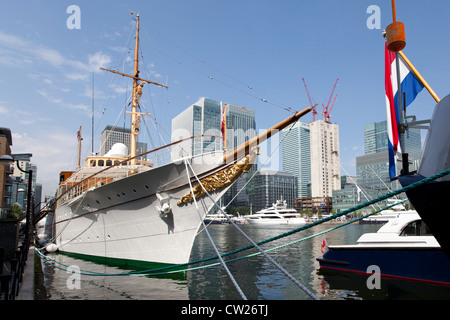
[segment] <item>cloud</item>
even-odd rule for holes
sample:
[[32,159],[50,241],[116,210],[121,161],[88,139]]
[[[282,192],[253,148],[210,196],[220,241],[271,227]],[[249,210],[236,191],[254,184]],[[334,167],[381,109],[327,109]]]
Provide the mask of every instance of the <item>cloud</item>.
[[9,109],[6,106],[7,103],[5,101],[1,101],[0,99],[0,114],[7,114],[9,113]]
[[[61,170],[70,170],[75,162],[74,158],[76,146],[76,133],[70,134],[58,129],[48,127],[43,130],[33,131],[33,135],[26,132],[12,132],[14,147],[13,153],[32,153],[31,162],[37,166],[36,178],[39,183],[42,183],[44,190],[43,195],[54,195],[58,184],[58,175]],[[73,140],[73,145],[67,142]]]
[[92,72],[98,72],[100,67],[104,67],[108,66],[111,62],[112,61],[111,57],[99,51],[92,55],[88,55],[88,62],[87,69]]
[[8,34],[0,31],[0,64],[11,66],[20,66],[33,63],[43,63],[61,69],[74,69],[77,71],[67,71],[65,77],[71,80],[85,80],[89,78],[89,73],[98,72],[100,67],[106,67],[112,62],[112,58],[108,55],[100,51],[88,55],[85,62],[77,60],[66,58],[61,52],[37,43],[30,41],[24,40],[14,35]]
[[72,73],[66,73],[64,76],[69,79],[72,80],[76,80],[74,81],[81,80],[87,80],[88,78],[88,74],[83,74],[76,72]]

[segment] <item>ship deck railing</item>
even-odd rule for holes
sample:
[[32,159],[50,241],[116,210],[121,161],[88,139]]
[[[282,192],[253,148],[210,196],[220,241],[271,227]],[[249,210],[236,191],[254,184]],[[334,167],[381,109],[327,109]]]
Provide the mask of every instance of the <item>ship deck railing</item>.
[[[129,176],[135,174],[152,169],[153,164],[160,166],[168,163],[181,155],[186,156],[189,148],[194,141],[194,145],[201,139],[208,139],[208,143],[204,147],[204,152],[216,151],[221,149],[220,137],[211,135],[196,135],[173,142],[161,147],[154,149],[119,162],[114,161],[111,166],[88,166],[80,169],[70,176],[66,181],[60,182],[57,194],[56,202],[58,207],[63,204],[83,194],[87,191]],[[137,165],[130,165],[130,160],[135,158]],[[144,161],[140,161],[144,156],[149,157]],[[199,151],[194,148],[194,152]]]

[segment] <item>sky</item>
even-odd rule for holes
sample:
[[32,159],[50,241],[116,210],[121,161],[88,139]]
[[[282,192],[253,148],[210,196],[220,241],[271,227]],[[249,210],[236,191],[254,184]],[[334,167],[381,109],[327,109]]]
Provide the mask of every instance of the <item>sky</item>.
[[[339,124],[342,174],[355,174],[356,157],[364,154],[363,129],[365,124],[386,120],[384,89],[384,40],[381,33],[392,20],[391,1],[361,0],[276,0],[200,0],[130,1],[126,0],[66,1],[57,0],[37,1],[1,1],[0,5],[0,127],[10,128],[12,133],[12,153],[33,153],[32,162],[38,166],[37,182],[43,184],[43,195],[55,195],[60,170],[75,170],[77,159],[77,131],[82,127],[83,157],[98,151],[101,131],[108,125],[129,126],[129,114],[125,120],[123,111],[129,101],[132,85],[129,79],[100,70],[104,67],[132,74],[132,65],[135,21],[131,12],[140,13],[141,37],[140,69],[142,78],[168,85],[169,89],[145,85],[141,103],[144,112],[152,113],[152,119],[161,129],[161,137],[153,131],[151,141],[141,136],[140,141],[157,144],[170,142],[171,119],[202,96],[255,109],[257,130],[266,129],[291,115],[290,110],[301,110],[310,106],[302,78],[306,81],[313,102],[318,104],[319,114],[328,102],[334,83],[339,79],[333,95],[337,96],[331,115],[331,122]],[[449,0],[396,0],[397,20],[405,24],[407,45],[403,51],[441,99],[448,94],[450,62],[447,55],[450,50],[448,15],[450,4]],[[419,119],[430,119],[436,102],[425,89],[408,108],[408,114],[414,114]],[[94,146],[92,146],[92,109],[94,109]],[[307,122],[312,121],[312,113],[301,119]],[[376,16],[371,6],[378,6],[380,15]],[[71,5],[77,6],[80,11],[73,11]],[[423,140],[427,131],[422,131]]]

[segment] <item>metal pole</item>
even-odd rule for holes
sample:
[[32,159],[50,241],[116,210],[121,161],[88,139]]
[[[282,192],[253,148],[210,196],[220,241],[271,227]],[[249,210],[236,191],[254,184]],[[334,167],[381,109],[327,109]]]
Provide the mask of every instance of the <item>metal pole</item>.
[[27,197],[27,204],[25,232],[25,247],[27,252],[29,247],[31,236],[30,238],[30,233],[32,229],[32,218],[31,207],[32,187],[32,183],[33,171],[31,170],[23,170],[20,166],[19,160],[16,160],[17,168],[21,171],[28,174],[28,178]]
[[404,54],[402,51],[399,51],[398,53],[404,61],[411,69],[416,76],[421,82],[424,86],[429,92],[435,100],[437,102],[441,101],[440,100],[440,99],[434,91],[425,80],[417,70],[414,66]]
[[401,84],[400,73],[400,69],[399,56],[398,52],[395,52],[396,65],[397,81],[397,86],[398,86],[397,90],[398,108],[400,125],[399,123],[400,143],[402,154],[402,162],[403,172],[408,171],[408,161],[407,163],[403,163],[405,160],[405,131],[404,114],[403,109]]

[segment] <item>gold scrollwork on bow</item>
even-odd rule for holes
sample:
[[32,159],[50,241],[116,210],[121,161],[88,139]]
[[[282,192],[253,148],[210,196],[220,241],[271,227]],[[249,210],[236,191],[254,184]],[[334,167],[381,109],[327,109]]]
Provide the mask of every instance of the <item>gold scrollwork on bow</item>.
[[[221,189],[231,184],[243,173],[248,172],[254,163],[258,152],[257,147],[256,150],[252,150],[252,152],[248,155],[239,161],[220,171],[210,176],[204,178],[200,180],[205,189],[210,193]],[[193,188],[193,192],[196,200],[205,195],[205,191],[198,182]],[[180,206],[188,203],[193,201],[192,191],[190,191],[180,199],[177,203]]]

